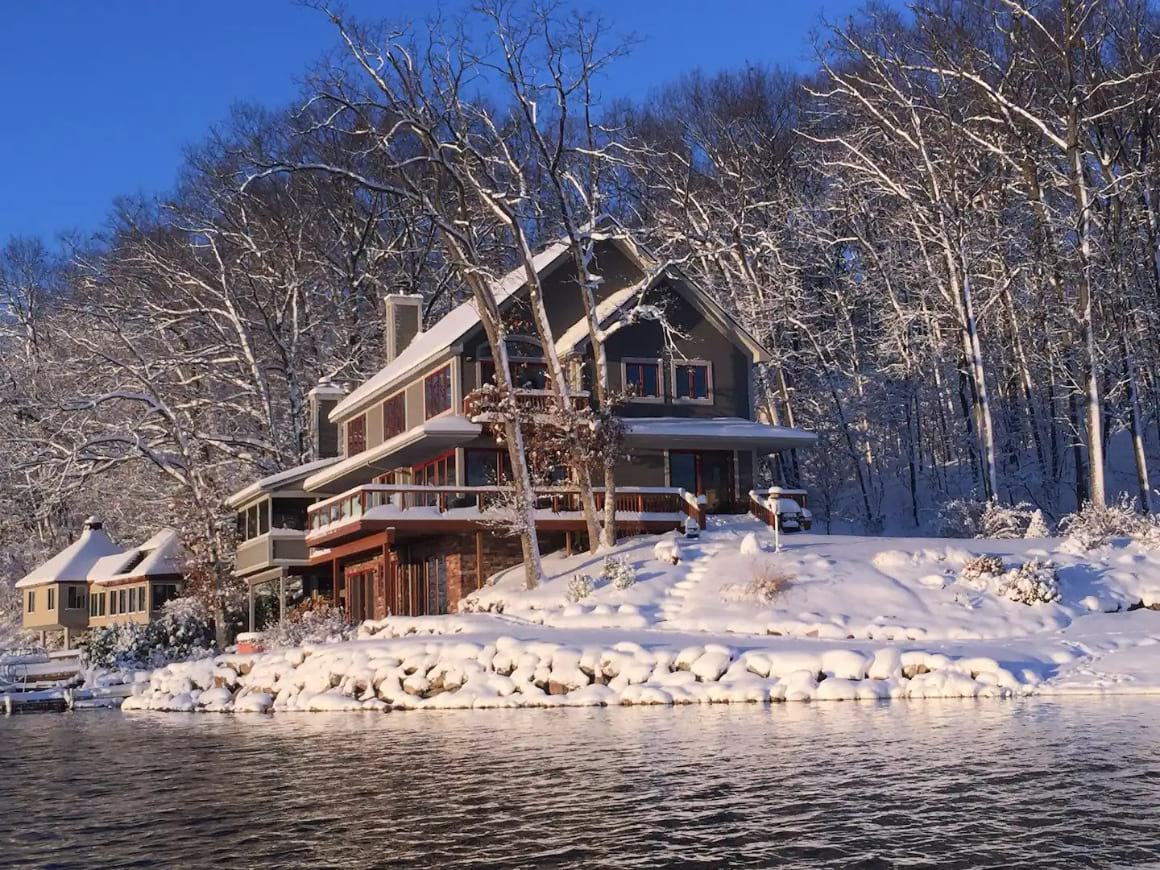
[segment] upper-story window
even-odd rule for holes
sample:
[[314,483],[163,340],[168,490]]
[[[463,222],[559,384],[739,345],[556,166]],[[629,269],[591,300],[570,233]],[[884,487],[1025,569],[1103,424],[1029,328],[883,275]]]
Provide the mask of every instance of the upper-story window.
[[84,587],[72,586],[66,586],[66,609],[71,610],[82,610],[87,607],[86,594]]
[[384,401],[383,409],[383,438],[387,440],[401,434],[406,428],[406,418],[405,393],[400,393]]
[[265,534],[269,531],[269,503],[263,500],[242,511],[237,511],[237,536],[239,541],[246,541]]
[[660,363],[656,360],[636,359],[627,359],[622,362],[624,389],[632,401],[659,401],[663,398],[661,390]]
[[36,608],[36,590],[29,590],[27,597],[27,612],[30,613],[34,612]]
[[366,416],[363,414],[346,422],[346,456],[353,456],[364,451],[366,447]]
[[425,418],[430,419],[451,409],[451,367],[448,365],[427,376],[424,382]]
[[712,378],[711,365],[708,361],[685,360],[673,362],[673,396],[676,401],[685,402],[698,402],[707,403],[712,402]]

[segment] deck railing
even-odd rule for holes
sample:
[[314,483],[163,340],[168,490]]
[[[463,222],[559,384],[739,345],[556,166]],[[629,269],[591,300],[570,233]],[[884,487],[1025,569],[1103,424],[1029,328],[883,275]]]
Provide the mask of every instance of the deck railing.
[[788,499],[794,501],[800,508],[806,508],[807,495],[804,490],[774,487],[763,490],[750,490],[749,495],[750,504],[749,512],[756,518],[772,528],[776,525],[773,512],[770,507],[771,503],[775,504],[781,499]]
[[[375,508],[390,507],[402,512],[420,509],[434,509],[440,516],[454,510],[469,519],[472,513],[481,514],[505,504],[511,488],[496,486],[438,486],[387,484],[365,484],[311,506],[308,511],[310,533],[315,533],[330,526],[360,519]],[[624,487],[616,489],[615,502],[617,514],[683,514],[693,518],[704,527],[704,504],[696,497],[676,487]],[[536,509],[554,514],[581,513],[580,490],[567,487],[536,488]],[[605,503],[605,493],[601,487],[594,490],[597,509],[603,511]]]
[[[535,413],[553,413],[556,409],[556,398],[553,390],[543,389],[517,388],[515,394],[517,403],[523,410]],[[476,393],[469,393],[464,399],[464,414],[470,419],[475,419],[483,415],[479,414],[480,395]],[[571,391],[570,398],[573,407],[579,410],[588,407],[590,400],[590,393],[586,391]]]

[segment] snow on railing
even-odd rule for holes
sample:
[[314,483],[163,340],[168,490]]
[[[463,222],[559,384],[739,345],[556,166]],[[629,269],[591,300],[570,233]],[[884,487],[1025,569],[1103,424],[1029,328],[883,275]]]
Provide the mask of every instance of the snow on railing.
[[[440,514],[462,509],[483,513],[501,502],[511,488],[496,486],[436,486],[409,484],[364,484],[311,506],[308,511],[310,533],[315,533],[335,525],[357,520],[376,508],[387,507],[402,511],[423,508],[434,509]],[[615,494],[616,512],[632,513],[685,514],[695,518],[704,527],[704,506],[697,498],[676,487],[618,487]],[[536,488],[537,510],[549,510],[553,513],[581,513],[580,489],[566,487]],[[603,510],[605,498],[604,488],[593,488],[597,510]]]

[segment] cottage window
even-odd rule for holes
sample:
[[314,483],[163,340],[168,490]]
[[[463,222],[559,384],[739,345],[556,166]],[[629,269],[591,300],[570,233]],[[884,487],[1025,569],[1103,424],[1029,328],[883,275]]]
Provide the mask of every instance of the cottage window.
[[55,595],[55,588],[50,587],[47,591],[47,607],[49,611],[55,610],[56,606]]
[[152,584],[152,610],[156,612],[161,610],[164,605],[170,601],[178,598],[178,588],[176,584]]
[[122,589],[117,592],[118,600],[118,609],[119,613],[128,613],[128,590]]
[[427,588],[426,615],[444,614],[448,612],[447,567],[445,556],[432,556],[425,561],[425,579]]
[[693,402],[711,402],[712,381],[710,363],[701,361],[684,361],[673,365],[673,394],[678,401]]
[[66,593],[66,609],[71,610],[82,610],[86,607],[85,598],[85,593],[83,588],[75,586],[68,586]]
[[117,592],[114,590],[108,593],[109,597],[109,615],[111,616],[119,614],[118,605],[118,597]]
[[129,606],[129,612],[134,613],[140,610],[138,603],[138,589],[135,587],[128,590]]
[[449,365],[425,377],[424,383],[425,411],[426,420],[450,410],[451,406],[451,369]]
[[346,456],[353,456],[366,450],[366,418],[365,413],[347,422],[346,427]]
[[35,590],[29,590],[27,598],[27,612],[31,613],[35,611],[36,607],[36,595]]
[[400,393],[384,401],[383,409],[383,438],[387,440],[400,434],[406,430],[405,393]]
[[627,360],[623,362],[624,370],[624,385],[625,391],[633,400],[661,399],[660,365],[657,361],[641,360]]

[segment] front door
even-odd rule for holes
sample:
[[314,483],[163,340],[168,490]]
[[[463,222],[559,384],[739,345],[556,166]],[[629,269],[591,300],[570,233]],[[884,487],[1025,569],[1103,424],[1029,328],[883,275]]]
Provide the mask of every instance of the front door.
[[705,497],[707,512],[726,512],[732,509],[734,498],[733,468],[734,458],[732,451],[669,451],[670,484]]

